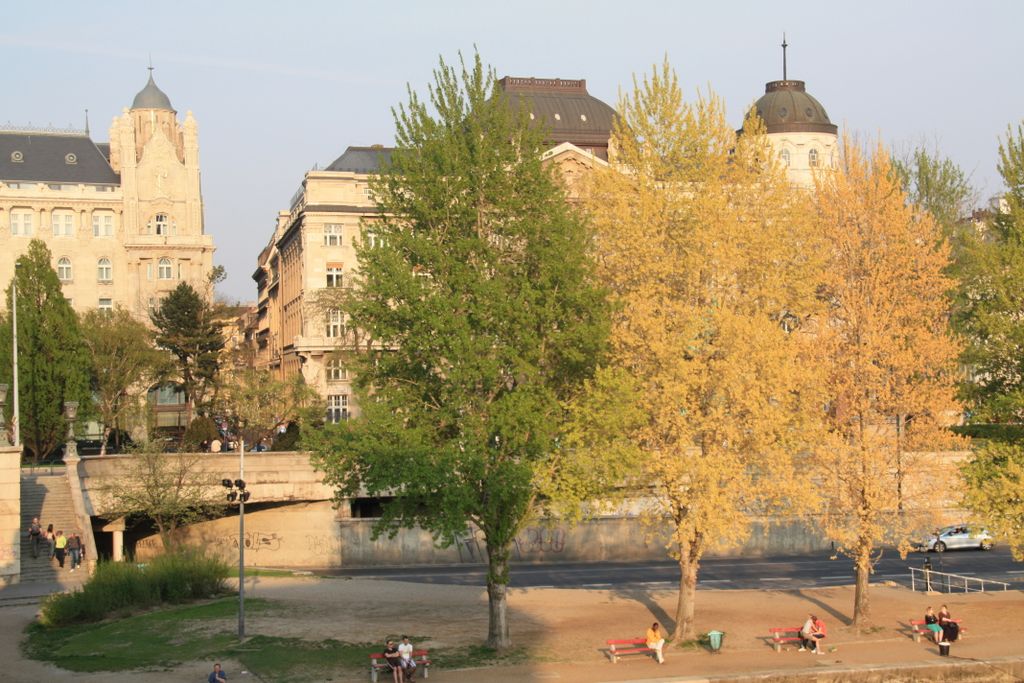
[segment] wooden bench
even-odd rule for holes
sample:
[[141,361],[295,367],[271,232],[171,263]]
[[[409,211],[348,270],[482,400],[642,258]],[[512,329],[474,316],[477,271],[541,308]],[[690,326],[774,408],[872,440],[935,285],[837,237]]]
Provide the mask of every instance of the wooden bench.
[[798,642],[802,644],[803,639],[800,634],[802,627],[798,626],[796,627],[773,627],[769,629],[771,636],[772,644],[776,652],[781,652],[784,642]]
[[657,654],[654,649],[647,647],[646,638],[634,638],[630,639],[607,640],[608,650],[612,663],[617,663],[619,656],[635,654]]
[[[932,632],[926,628],[926,622],[923,620],[909,620],[914,641],[919,643],[922,635],[926,635],[931,641],[932,637]],[[959,626],[959,637],[964,639],[966,629],[962,624],[960,619],[950,619]]]
[[[390,675],[391,669],[387,662],[383,653],[375,653],[369,655],[370,661],[370,676],[373,683],[377,683],[379,671]],[[429,654],[427,650],[414,650],[412,656],[417,665],[416,676],[421,676],[425,679],[429,677],[429,668],[431,663],[429,659]]]

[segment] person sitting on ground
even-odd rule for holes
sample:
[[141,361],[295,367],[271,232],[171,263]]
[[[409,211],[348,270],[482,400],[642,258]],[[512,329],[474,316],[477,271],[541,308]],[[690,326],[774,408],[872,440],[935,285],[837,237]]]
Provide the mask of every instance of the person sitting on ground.
[[226,683],[227,678],[226,673],[222,671],[220,663],[215,663],[212,671],[208,677],[208,683]]
[[926,628],[931,632],[932,639],[937,643],[941,642],[942,631],[943,631],[942,627],[939,623],[939,619],[931,606],[927,606],[924,618]]
[[815,615],[809,614],[807,620],[801,629],[800,633],[802,641],[802,645],[799,649],[800,651],[809,650],[813,653],[818,654],[823,654],[819,646],[819,641],[826,637],[826,628],[824,622]]
[[655,651],[656,657],[659,664],[664,664],[663,648],[665,640],[660,631],[660,627],[658,622],[654,622],[650,628],[646,631],[646,643],[647,647]]
[[407,683],[411,682],[414,678],[417,666],[413,656],[413,647],[408,636],[403,634],[402,641],[398,646],[398,650],[401,657],[400,664],[403,670],[404,678]]
[[393,679],[394,683],[404,683],[403,672],[401,664],[401,655],[394,641],[390,639],[388,639],[383,653],[385,660],[393,675]]

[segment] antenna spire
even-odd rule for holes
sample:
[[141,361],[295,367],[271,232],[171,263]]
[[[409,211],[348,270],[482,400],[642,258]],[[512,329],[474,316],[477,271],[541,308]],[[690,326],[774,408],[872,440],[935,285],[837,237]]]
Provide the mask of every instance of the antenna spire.
[[148,67],[147,67],[150,73],[150,77],[151,76],[154,69],[152,61],[152,56],[150,52],[149,54],[149,63]]
[[89,122],[88,113],[89,111],[86,107],[85,112],[85,132],[88,137],[90,133],[89,128]]
[[786,41],[786,36],[784,31],[783,40],[781,45],[783,53],[783,81],[788,80],[787,75],[787,59],[786,52],[788,45]]

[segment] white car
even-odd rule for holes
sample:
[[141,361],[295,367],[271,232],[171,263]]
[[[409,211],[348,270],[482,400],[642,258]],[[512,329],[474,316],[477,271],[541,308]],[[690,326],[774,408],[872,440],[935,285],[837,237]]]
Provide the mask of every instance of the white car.
[[973,548],[984,550],[991,550],[994,544],[993,539],[987,530],[963,525],[945,527],[935,532],[933,536],[918,543],[918,548],[922,551],[928,551],[943,552],[947,550]]

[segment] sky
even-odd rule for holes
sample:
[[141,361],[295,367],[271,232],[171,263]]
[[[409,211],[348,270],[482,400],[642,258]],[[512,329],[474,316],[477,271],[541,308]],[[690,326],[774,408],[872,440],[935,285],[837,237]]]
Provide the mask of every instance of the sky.
[[190,109],[198,121],[206,229],[218,246],[214,261],[228,270],[219,292],[231,300],[254,301],[256,257],[272,236],[277,211],[286,208],[308,169],[329,164],[350,145],[391,144],[394,128],[391,108],[407,100],[407,87],[424,94],[440,56],[451,61],[476,49],[498,75],[585,78],[590,93],[614,106],[622,90],[668,56],[689,99],[709,88],[724,99],[730,120],[739,128],[744,111],[763,93],[765,82],[782,78],[781,35],[788,37],[788,77],[806,81],[808,92],[821,102],[834,123],[863,139],[879,139],[900,154],[921,143],[936,149],[969,173],[983,203],[1002,188],[996,168],[999,140],[1024,120],[1024,90],[1022,86],[1024,3],[1013,0],[806,2],[736,0],[725,2],[566,0],[502,2],[447,0],[394,2],[218,0],[149,3],[94,0],[87,3],[5,3],[0,24],[0,124],[83,127],[86,108],[94,141],[107,141],[110,122],[145,84],[150,56],[156,81],[182,117]]

